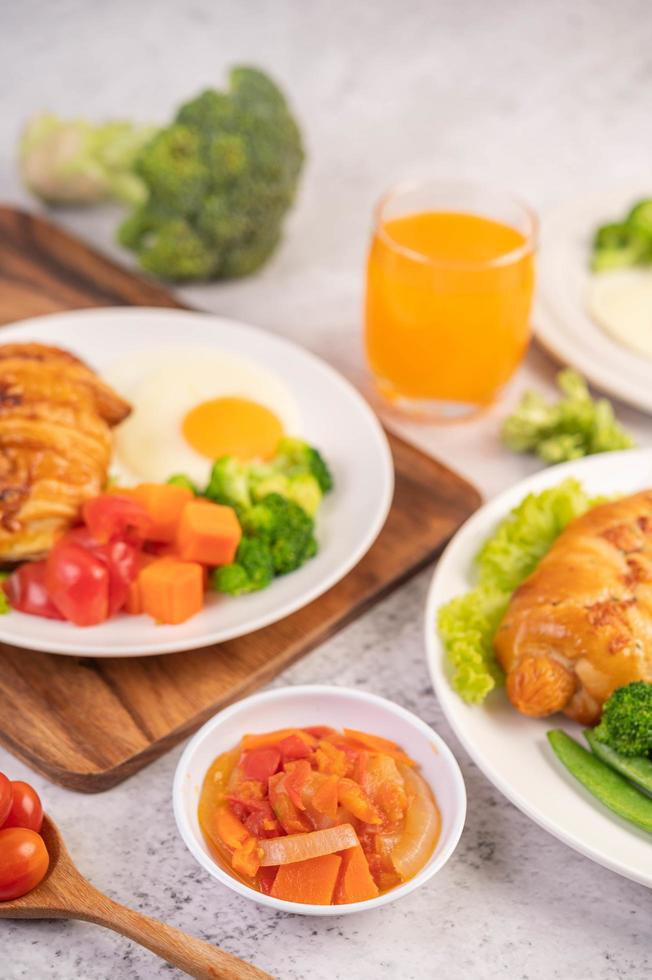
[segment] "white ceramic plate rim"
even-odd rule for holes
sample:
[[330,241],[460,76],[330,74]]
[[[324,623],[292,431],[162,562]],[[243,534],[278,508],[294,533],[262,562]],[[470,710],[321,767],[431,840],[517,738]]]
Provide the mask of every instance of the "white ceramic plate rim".
[[[589,846],[582,838],[565,827],[563,821],[549,817],[524,794],[520,792],[499,772],[483,746],[470,737],[466,727],[462,701],[453,689],[446,674],[444,651],[436,630],[436,618],[439,607],[448,597],[442,595],[444,584],[454,569],[458,571],[471,541],[488,536],[495,525],[530,492],[538,492],[570,476],[576,476],[580,481],[592,470],[608,467],[617,472],[619,464],[648,466],[652,485],[652,448],[604,454],[558,465],[533,475],[498,495],[478,510],[460,529],[448,545],[439,562],[432,579],[426,601],[424,627],[427,663],[435,693],[447,720],[466,751],[480,769],[502,794],[538,825],[580,853],[607,868],[648,887],[652,887],[652,873],[621,860],[608,849]],[[578,791],[578,803],[591,807],[633,833],[637,833],[587,795],[582,798],[580,786],[568,776],[570,784]],[[532,724],[543,725],[543,733],[549,727],[558,727],[561,715],[547,720],[527,720]],[[652,840],[642,840],[642,845],[652,849]],[[559,769],[559,779],[565,778],[565,774]],[[473,710],[483,711],[481,705]]]
[[588,278],[588,243],[592,232],[599,224],[618,218],[635,200],[652,195],[652,179],[632,181],[625,185],[575,199],[552,211],[543,221],[538,267],[540,284],[534,319],[536,339],[556,359],[577,369],[594,385],[609,394],[641,410],[652,413],[652,387],[649,382],[652,371],[652,361],[619,343],[595,323],[586,309],[583,296]]
[[[374,487],[375,499],[369,509],[367,526],[354,547],[314,587],[299,589],[296,595],[268,612],[249,619],[246,624],[238,625],[230,629],[218,628],[187,638],[176,636],[145,643],[115,644],[93,641],[74,646],[53,636],[43,640],[29,636],[29,616],[19,614],[26,627],[18,637],[15,632],[3,628],[3,617],[0,617],[0,641],[34,650],[72,656],[108,657],[144,656],[183,651],[221,643],[252,632],[284,618],[313,601],[342,579],[361,559],[371,547],[384,525],[393,499],[394,475],[392,456],[386,436],[375,414],[354,386],[333,368],[317,356],[288,340],[253,326],[228,318],[192,310],[149,307],[112,307],[56,313],[3,325],[0,340],[26,340],[31,336],[42,337],[43,333],[79,319],[79,330],[92,330],[94,320],[98,325],[117,316],[133,322],[139,319],[176,320],[191,318],[208,326],[222,324],[228,329],[237,329],[242,337],[242,353],[255,361],[256,357],[245,352],[251,342],[290,351],[303,362],[310,371],[326,379],[335,392],[347,397],[366,424],[371,441],[364,449],[375,455],[382,472],[381,482]],[[158,630],[175,630],[179,628],[161,626]],[[53,632],[61,624],[52,622]],[[51,341],[56,344],[56,336],[51,336]],[[206,344],[212,343],[207,335]]]
[[[210,719],[193,737],[186,747],[178,763],[173,784],[173,809],[178,829],[187,847],[198,862],[208,873],[241,896],[275,910],[304,915],[344,915],[376,909],[407,895],[435,875],[447,862],[457,847],[465,823],[467,802],[464,780],[454,755],[440,736],[416,715],[394,702],[366,691],[330,685],[299,685],[260,692],[233,704]],[[415,728],[431,743],[446,762],[448,774],[458,799],[458,807],[454,815],[448,839],[440,850],[416,876],[404,884],[373,899],[348,905],[330,906],[303,904],[282,900],[254,891],[228,874],[200,847],[190,826],[183,805],[187,771],[193,755],[200,744],[211,736],[213,730],[240,713],[242,708],[287,699],[300,699],[306,696],[333,696],[356,703],[364,702],[378,706],[388,713],[403,720]]]

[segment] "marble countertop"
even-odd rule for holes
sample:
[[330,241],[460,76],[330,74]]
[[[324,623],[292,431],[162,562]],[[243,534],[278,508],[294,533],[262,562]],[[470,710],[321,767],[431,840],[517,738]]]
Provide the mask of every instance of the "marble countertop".
[[[0,88],[0,198],[34,208],[15,176],[14,147],[23,119],[39,108],[99,118],[124,113],[140,119],[163,119],[181,98],[221,79],[232,62],[261,63],[285,82],[305,127],[310,157],[303,189],[280,252],[259,276],[243,282],[182,290],[187,302],[291,337],[331,360],[357,382],[363,382],[360,331],[362,268],[373,202],[387,185],[402,177],[458,174],[512,187],[542,212],[565,198],[649,172],[649,94],[652,83],[652,13],[646,0],[496,3],[417,0],[349,3],[282,0],[245,4],[232,0],[150,0],[101,2],[24,0],[3,12],[0,57],[9,83]],[[365,980],[432,977],[526,980],[643,979],[652,969],[649,923],[650,892],[580,857],[533,824],[496,791],[470,761],[444,721],[427,679],[421,629],[428,570],[278,678],[276,683],[330,682],[368,688],[414,710],[447,739],[462,765],[469,796],[469,818],[457,853],[437,878],[402,901],[371,914],[316,920],[271,913],[225,890],[198,867],[177,836],[171,809],[171,781],[181,746],[113,791],[86,797],[52,786],[0,749],[0,769],[35,783],[56,816],[80,870],[112,897],[252,960],[282,980]],[[0,922],[0,980],[153,980],[180,975],[133,944],[88,924]],[[495,437],[500,420],[528,384],[550,389],[556,366],[534,348],[499,405],[482,419],[460,428],[400,427],[400,431],[474,481],[487,497],[536,469],[538,463],[504,453]],[[56,215],[60,222],[124,261],[110,238],[116,215],[108,209]],[[619,415],[643,445],[652,445],[651,419],[619,405]]]

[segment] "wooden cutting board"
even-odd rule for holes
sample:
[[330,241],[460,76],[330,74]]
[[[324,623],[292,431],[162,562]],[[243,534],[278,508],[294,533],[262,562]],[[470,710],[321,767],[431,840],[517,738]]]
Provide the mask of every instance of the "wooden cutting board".
[[[236,640],[194,651],[144,658],[114,659],[68,658],[0,645],[0,743],[51,780],[87,793],[107,789],[147,765],[201,725],[221,707],[255,689],[338,630],[432,560],[463,521],[479,506],[480,496],[474,488],[445,467],[390,434],[396,472],[395,498],[385,528],[368,554],[346,578],[313,603],[276,624]],[[121,305],[182,306],[166,289],[122,269],[44,219],[8,208],[0,208],[0,324],[66,309]]]

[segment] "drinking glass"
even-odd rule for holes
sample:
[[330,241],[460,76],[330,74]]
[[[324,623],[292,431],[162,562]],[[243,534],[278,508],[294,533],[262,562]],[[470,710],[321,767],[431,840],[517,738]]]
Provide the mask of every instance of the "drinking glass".
[[533,211],[510,195],[464,180],[432,180],[395,187],[381,199],[375,211],[374,230],[368,257],[365,320],[365,340],[369,365],[379,392],[398,410],[423,419],[446,420],[467,418],[492,404],[523,358],[530,340],[530,315],[534,285],[534,259],[538,223]]

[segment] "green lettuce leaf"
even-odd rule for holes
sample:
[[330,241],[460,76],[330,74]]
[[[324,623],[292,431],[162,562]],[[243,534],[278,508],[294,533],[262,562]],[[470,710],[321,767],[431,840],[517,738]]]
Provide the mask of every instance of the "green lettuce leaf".
[[591,498],[576,479],[568,478],[558,485],[536,494],[530,494],[500,522],[492,535],[482,546],[475,558],[476,585],[471,591],[450,601],[439,609],[438,628],[452,671],[452,685],[463,699],[470,703],[480,703],[495,686],[503,682],[503,673],[494,656],[493,639],[514,590],[528,577],[568,523],[599,502],[602,498]]

